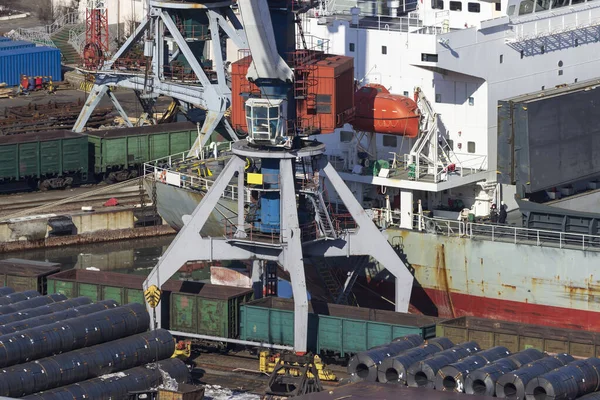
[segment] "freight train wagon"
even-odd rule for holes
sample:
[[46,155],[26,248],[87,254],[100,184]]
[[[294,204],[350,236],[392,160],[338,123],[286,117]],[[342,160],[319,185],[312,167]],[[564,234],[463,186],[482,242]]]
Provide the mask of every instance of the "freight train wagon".
[[[170,280],[162,286],[161,312],[164,320],[169,323],[166,327],[177,334],[193,334],[231,339],[237,339],[292,346],[294,320],[292,300],[273,298],[268,298],[252,301],[253,294],[250,289],[175,280]],[[311,351],[344,356],[389,342],[395,337],[416,333],[428,338],[435,336],[437,318],[395,313],[387,311],[312,302],[309,327],[309,346]],[[82,270],[69,270],[48,277],[48,293],[60,293],[70,298],[85,296],[95,301],[110,299],[126,303],[143,301],[142,287],[144,276]]]
[[191,148],[197,136],[197,126],[189,122],[178,122],[176,123],[155,125],[151,126],[115,129],[107,131],[92,131],[88,133],[90,148],[90,158],[93,162],[93,174],[99,179],[103,179],[110,183],[125,180],[137,176],[142,165],[148,161],[167,157],[171,155],[186,152]]
[[[310,350],[325,355],[350,355],[381,344],[389,343],[395,337],[418,333],[426,339],[434,337],[447,337],[455,343],[477,341],[484,350],[496,346],[505,346],[512,352],[533,348],[550,353],[568,353],[576,357],[600,357],[600,333],[555,328],[472,317],[463,317],[449,320],[371,309],[312,302],[310,306],[308,333]],[[274,297],[252,300],[252,293],[250,289],[175,280],[169,280],[162,286],[163,294],[160,305],[166,328],[185,336],[186,333],[292,346],[294,326],[293,301]],[[19,290],[38,290],[44,294],[60,293],[69,298],[85,296],[94,301],[114,300],[122,304],[144,301],[142,287],[145,276],[83,270],[71,270],[55,273],[57,264],[35,263],[34,267],[14,269],[15,263],[27,264],[32,262],[21,260],[5,260],[0,262],[0,286],[16,280],[22,283]],[[223,342],[213,343],[220,346]]]
[[136,177],[144,162],[187,151],[192,145],[197,135],[197,126],[187,121],[153,126],[130,128],[107,131],[94,131],[87,134],[81,134],[68,131],[55,131],[6,136],[0,141],[0,192],[6,192],[33,189],[63,188],[84,183],[96,183],[102,180],[113,182]]
[[64,187],[88,181],[88,139],[85,135],[68,131],[52,131],[41,133],[32,133],[20,135],[2,137],[0,144],[0,184],[2,191],[22,190],[29,188],[37,188],[44,190],[53,187]]

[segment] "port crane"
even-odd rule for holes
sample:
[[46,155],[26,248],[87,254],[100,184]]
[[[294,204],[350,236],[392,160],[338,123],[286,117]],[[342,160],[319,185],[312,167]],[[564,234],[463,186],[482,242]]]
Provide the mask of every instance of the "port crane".
[[[232,147],[233,155],[192,214],[184,217],[184,226],[144,282],[144,289],[159,288],[189,260],[204,261],[219,260],[253,260],[253,281],[260,282],[260,276],[266,263],[275,263],[289,274],[294,298],[294,350],[299,356],[307,353],[308,303],[304,259],[308,257],[370,256],[385,266],[396,277],[395,310],[401,312],[407,312],[413,281],[413,277],[397,253],[366,213],[349,188],[324,155],[325,145],[300,133],[295,123],[294,72],[283,59],[277,47],[275,30],[271,18],[272,4],[266,0],[239,0],[238,5],[252,59],[246,78],[260,88],[260,93],[246,100],[244,109],[248,128],[248,138],[234,143]],[[200,233],[230,181],[237,181],[237,221],[232,221],[223,238],[203,237]],[[351,229],[339,227],[327,203],[324,191],[325,177],[330,183],[338,197],[354,220],[355,226]],[[247,159],[259,160],[260,173],[249,173],[245,169]],[[257,192],[256,207],[252,213],[245,208],[247,198]],[[254,343],[222,337],[223,341],[267,347],[264,343]],[[172,332],[177,335],[213,340],[216,338],[181,332]],[[156,308],[157,327],[161,327],[161,312]]]

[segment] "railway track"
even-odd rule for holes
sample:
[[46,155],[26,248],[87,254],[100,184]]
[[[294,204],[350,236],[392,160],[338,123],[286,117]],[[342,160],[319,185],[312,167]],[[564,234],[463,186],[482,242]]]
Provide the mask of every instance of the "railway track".
[[[42,212],[47,213],[58,210],[63,211],[76,209],[82,206],[95,206],[101,204],[114,197],[118,200],[120,204],[138,204],[140,200],[139,188],[136,179],[111,185],[94,190],[72,196],[49,200],[47,199],[38,199],[16,202],[13,204],[5,204],[0,207],[0,220],[8,220]],[[145,200],[148,204],[150,201],[146,193]]]

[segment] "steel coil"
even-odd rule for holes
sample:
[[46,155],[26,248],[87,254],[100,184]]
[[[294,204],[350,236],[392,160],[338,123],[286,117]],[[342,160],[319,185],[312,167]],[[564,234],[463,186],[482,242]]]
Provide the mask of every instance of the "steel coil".
[[[402,336],[396,338],[392,340],[392,343],[397,342],[402,342],[407,341],[413,344],[413,348],[414,347],[418,346],[424,343],[424,341],[421,335],[417,334],[412,334],[408,335]],[[382,346],[377,346],[379,347],[383,347],[388,345],[384,345]]]
[[0,326],[6,324],[45,315],[83,305],[91,304],[92,302],[88,297],[78,297],[75,298],[54,303],[39,307],[24,310],[14,313],[0,316]]
[[78,307],[70,308],[66,310],[30,318],[5,324],[0,326],[0,335],[4,335],[21,331],[39,326],[45,325],[59,321],[63,321],[81,316],[90,314],[104,310],[118,307],[118,303],[113,300],[104,300],[97,303],[83,305]]
[[135,303],[67,320],[29,329],[16,333],[0,336],[0,368],[2,368],[64,352],[95,345],[146,331],[149,327],[150,319],[144,305]]
[[510,351],[505,347],[501,346],[498,346],[485,350],[454,363],[442,367],[437,373],[435,385],[436,390],[443,391],[450,391],[460,393],[464,392],[464,388],[466,376],[471,372],[490,364],[490,363],[510,355]]
[[546,357],[545,354],[538,350],[533,348],[529,348],[521,351],[510,356],[508,358],[515,362],[517,364],[517,368],[520,368],[521,366]]
[[527,400],[547,400],[551,399],[564,400],[574,400],[578,397],[599,390],[600,378],[598,374],[598,368],[600,368],[600,360],[596,358],[590,358],[590,359],[574,361],[566,365],[537,377],[530,380],[526,386],[525,392]]
[[532,348],[520,352],[498,360],[489,365],[483,367],[468,374],[465,380],[465,393],[472,394],[494,396],[496,389],[496,381],[503,375],[517,369],[522,365],[543,358],[544,354],[537,350]]
[[546,357],[527,364],[512,372],[505,374],[499,378],[496,384],[496,397],[503,398],[507,398],[517,400],[523,400],[525,397],[527,384],[533,379],[555,369],[563,366],[575,360],[572,356],[563,353],[552,357]]
[[362,380],[373,382],[377,382],[378,371],[378,367],[386,358],[398,355],[405,351],[413,348],[423,343],[423,339],[418,335],[407,335],[404,340],[398,340],[385,345],[375,347],[366,351],[359,353],[352,357],[348,365],[348,373],[352,376],[356,376]]
[[[54,356],[15,366],[0,373],[0,396],[19,397],[50,389],[75,383],[169,358],[174,353],[175,345],[173,337],[167,330],[159,329],[148,332],[93,346],[60,354]],[[23,380],[22,376],[30,374],[34,379]]]
[[442,367],[479,352],[481,350],[477,342],[471,341],[453,347],[447,350],[442,351],[427,359],[416,362],[408,368],[407,375],[407,385],[413,387],[424,387],[432,389],[435,387],[435,381],[437,373]]
[[421,347],[411,349],[397,356],[386,358],[378,367],[378,381],[384,383],[390,383],[406,385],[407,370],[410,366],[419,361],[424,360],[442,351],[438,346],[432,344],[428,344]]
[[[23,399],[44,400],[96,400],[127,399],[129,392],[144,390],[155,387],[161,384],[163,380],[163,373],[180,383],[188,383],[190,375],[187,366],[180,360],[175,358],[148,365],[127,370],[122,372],[101,377],[27,396]],[[158,363],[160,370],[155,367]]]
[[11,294],[15,292],[13,288],[9,287],[0,287],[0,297],[3,297],[7,295]]
[[600,392],[594,392],[585,395],[578,398],[578,400],[600,400]]
[[449,339],[445,337],[438,337],[440,338],[427,339],[427,344],[436,346],[440,348],[440,350],[446,350],[451,348],[455,346],[453,342]]
[[31,299],[32,298],[41,296],[41,294],[33,289],[29,291],[14,293],[12,293],[2,297],[0,297],[0,306],[3,306]]
[[41,296],[35,297],[8,305],[0,306],[0,315],[12,314],[21,310],[24,310],[66,300],[68,298],[62,294],[55,293],[45,296]]

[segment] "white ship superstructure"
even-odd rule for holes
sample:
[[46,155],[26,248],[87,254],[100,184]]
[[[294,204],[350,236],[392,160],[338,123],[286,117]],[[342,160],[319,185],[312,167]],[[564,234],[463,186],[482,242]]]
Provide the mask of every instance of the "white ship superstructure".
[[[415,180],[372,178],[371,183],[401,190],[405,199],[409,199],[412,193],[430,208],[441,202],[441,191],[486,179],[488,189],[497,181],[497,116],[498,100],[597,77],[600,64],[600,3],[593,1],[552,2],[512,1],[493,2],[460,0],[425,0],[410,4],[399,2],[326,2],[303,22],[304,32],[329,41],[329,52],[355,57],[355,78],[363,84],[374,83],[383,85],[393,93],[412,97],[416,87],[421,90],[437,115],[438,143],[449,154],[449,160],[442,160],[455,164],[457,173],[417,176]],[[389,135],[375,135],[376,146],[369,146],[366,138],[362,144],[368,149],[375,150],[377,159],[404,161],[416,141]],[[349,126],[333,134],[319,137],[327,144],[328,154],[346,158],[353,143],[348,132],[353,129]],[[467,207],[472,207],[480,190],[463,190],[461,198]],[[513,188],[504,187],[502,199],[514,209]],[[366,183],[365,177],[347,173],[346,179]],[[478,208],[475,214],[484,215],[489,212],[489,201],[487,206]],[[501,200],[497,192],[490,197]],[[357,189],[359,198],[363,192]]]

